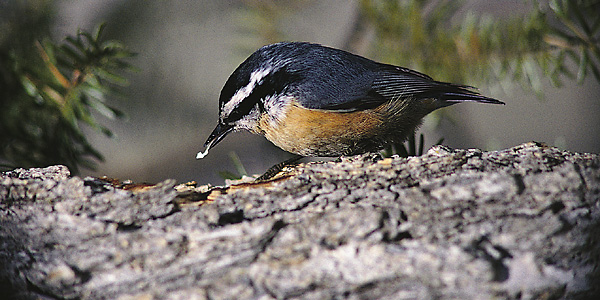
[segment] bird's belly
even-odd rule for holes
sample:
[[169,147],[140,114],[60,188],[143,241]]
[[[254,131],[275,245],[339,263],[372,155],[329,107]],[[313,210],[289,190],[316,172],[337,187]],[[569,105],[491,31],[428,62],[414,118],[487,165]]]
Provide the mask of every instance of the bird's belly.
[[276,121],[267,116],[265,116],[259,120],[257,131],[262,134],[270,141],[283,150],[303,156],[335,156],[356,154],[376,150],[383,144],[379,139],[382,127],[382,119],[380,115],[371,110],[344,113],[328,111],[307,109],[300,107],[296,104],[291,104],[280,119]]

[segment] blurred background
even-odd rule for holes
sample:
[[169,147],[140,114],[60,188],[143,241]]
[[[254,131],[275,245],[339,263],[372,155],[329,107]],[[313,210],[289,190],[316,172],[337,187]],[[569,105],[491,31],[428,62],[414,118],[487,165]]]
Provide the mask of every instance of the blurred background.
[[[224,184],[219,171],[237,172],[229,153],[235,152],[248,173],[257,174],[292,156],[260,137],[243,132],[231,134],[200,161],[195,159],[196,152],[204,150],[203,144],[217,122],[219,93],[229,75],[249,55],[263,45],[280,41],[309,41],[347,50],[380,61],[409,67],[425,73],[436,79],[477,86],[482,94],[505,101],[505,106],[469,103],[453,106],[428,117],[419,131],[424,133],[426,149],[443,137],[445,145],[455,148],[503,149],[534,140],[575,152],[600,152],[600,85],[597,78],[598,48],[578,53],[578,44],[569,39],[569,28],[554,7],[540,7],[540,2],[523,0],[413,1],[286,0],[281,1],[235,0],[167,1],[109,0],[1,1],[0,14],[6,20],[16,17],[20,9],[32,17],[21,22],[39,22],[33,15],[43,15],[50,39],[58,43],[81,30],[92,32],[105,21],[104,35],[106,39],[118,41],[138,55],[125,60],[138,68],[137,72],[122,72],[130,84],[117,89],[126,97],[106,97],[106,104],[125,113],[128,117],[110,119],[92,111],[95,120],[115,135],[111,138],[97,132],[92,126],[80,125],[90,145],[103,155],[104,161],[93,159],[95,170],[81,167],[78,175],[102,176],[151,183],[173,178],[181,182],[194,180],[200,183]],[[0,43],[7,45],[22,37],[9,36],[6,21],[0,27]],[[589,34],[597,36],[598,18],[590,20]],[[567,28],[564,35],[547,33],[548,28]],[[594,6],[598,1],[572,1]],[[546,51],[549,45],[566,51]]]

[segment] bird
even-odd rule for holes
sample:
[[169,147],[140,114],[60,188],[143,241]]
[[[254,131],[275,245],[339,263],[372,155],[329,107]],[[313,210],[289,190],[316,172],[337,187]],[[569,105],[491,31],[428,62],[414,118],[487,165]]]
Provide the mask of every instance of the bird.
[[505,104],[501,101],[481,95],[472,86],[437,81],[427,75],[408,68],[378,62],[343,50],[307,42],[281,42],[261,47],[238,66],[230,76],[221,91],[219,99],[219,119],[216,127],[206,140],[204,152],[199,152],[195,158],[201,159],[229,133],[244,130],[263,136],[279,148],[302,157],[335,157],[360,154],[377,151],[389,144],[401,143],[419,127],[424,117],[434,110],[463,102],[476,102],[494,104]]

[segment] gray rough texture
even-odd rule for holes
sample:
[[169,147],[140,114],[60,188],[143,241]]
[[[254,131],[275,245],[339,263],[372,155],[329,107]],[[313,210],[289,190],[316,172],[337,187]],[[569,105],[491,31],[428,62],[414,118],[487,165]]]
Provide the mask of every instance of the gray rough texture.
[[[408,299],[587,299],[600,295],[600,159],[598,155],[570,153],[532,143],[501,151],[457,150],[437,146],[421,157],[380,159],[374,155],[346,157],[336,162],[302,164],[288,177],[267,183],[215,189],[211,195],[208,187],[189,188],[185,194],[171,179],[149,188],[125,190],[94,178],[71,177],[66,167],[56,166],[43,169],[17,170],[1,174],[0,181],[0,288],[7,296],[19,299]],[[212,201],[191,201],[189,197],[214,197]]]

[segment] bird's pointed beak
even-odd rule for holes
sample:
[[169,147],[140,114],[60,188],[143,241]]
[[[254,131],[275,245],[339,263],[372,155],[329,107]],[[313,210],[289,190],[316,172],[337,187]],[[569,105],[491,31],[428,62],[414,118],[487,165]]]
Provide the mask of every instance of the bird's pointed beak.
[[205,157],[208,153],[209,149],[211,148],[223,139],[226,135],[232,131],[233,131],[234,127],[233,125],[230,125],[219,123],[209,136],[204,146],[206,147],[204,152],[199,152],[196,157],[196,159],[201,159]]

